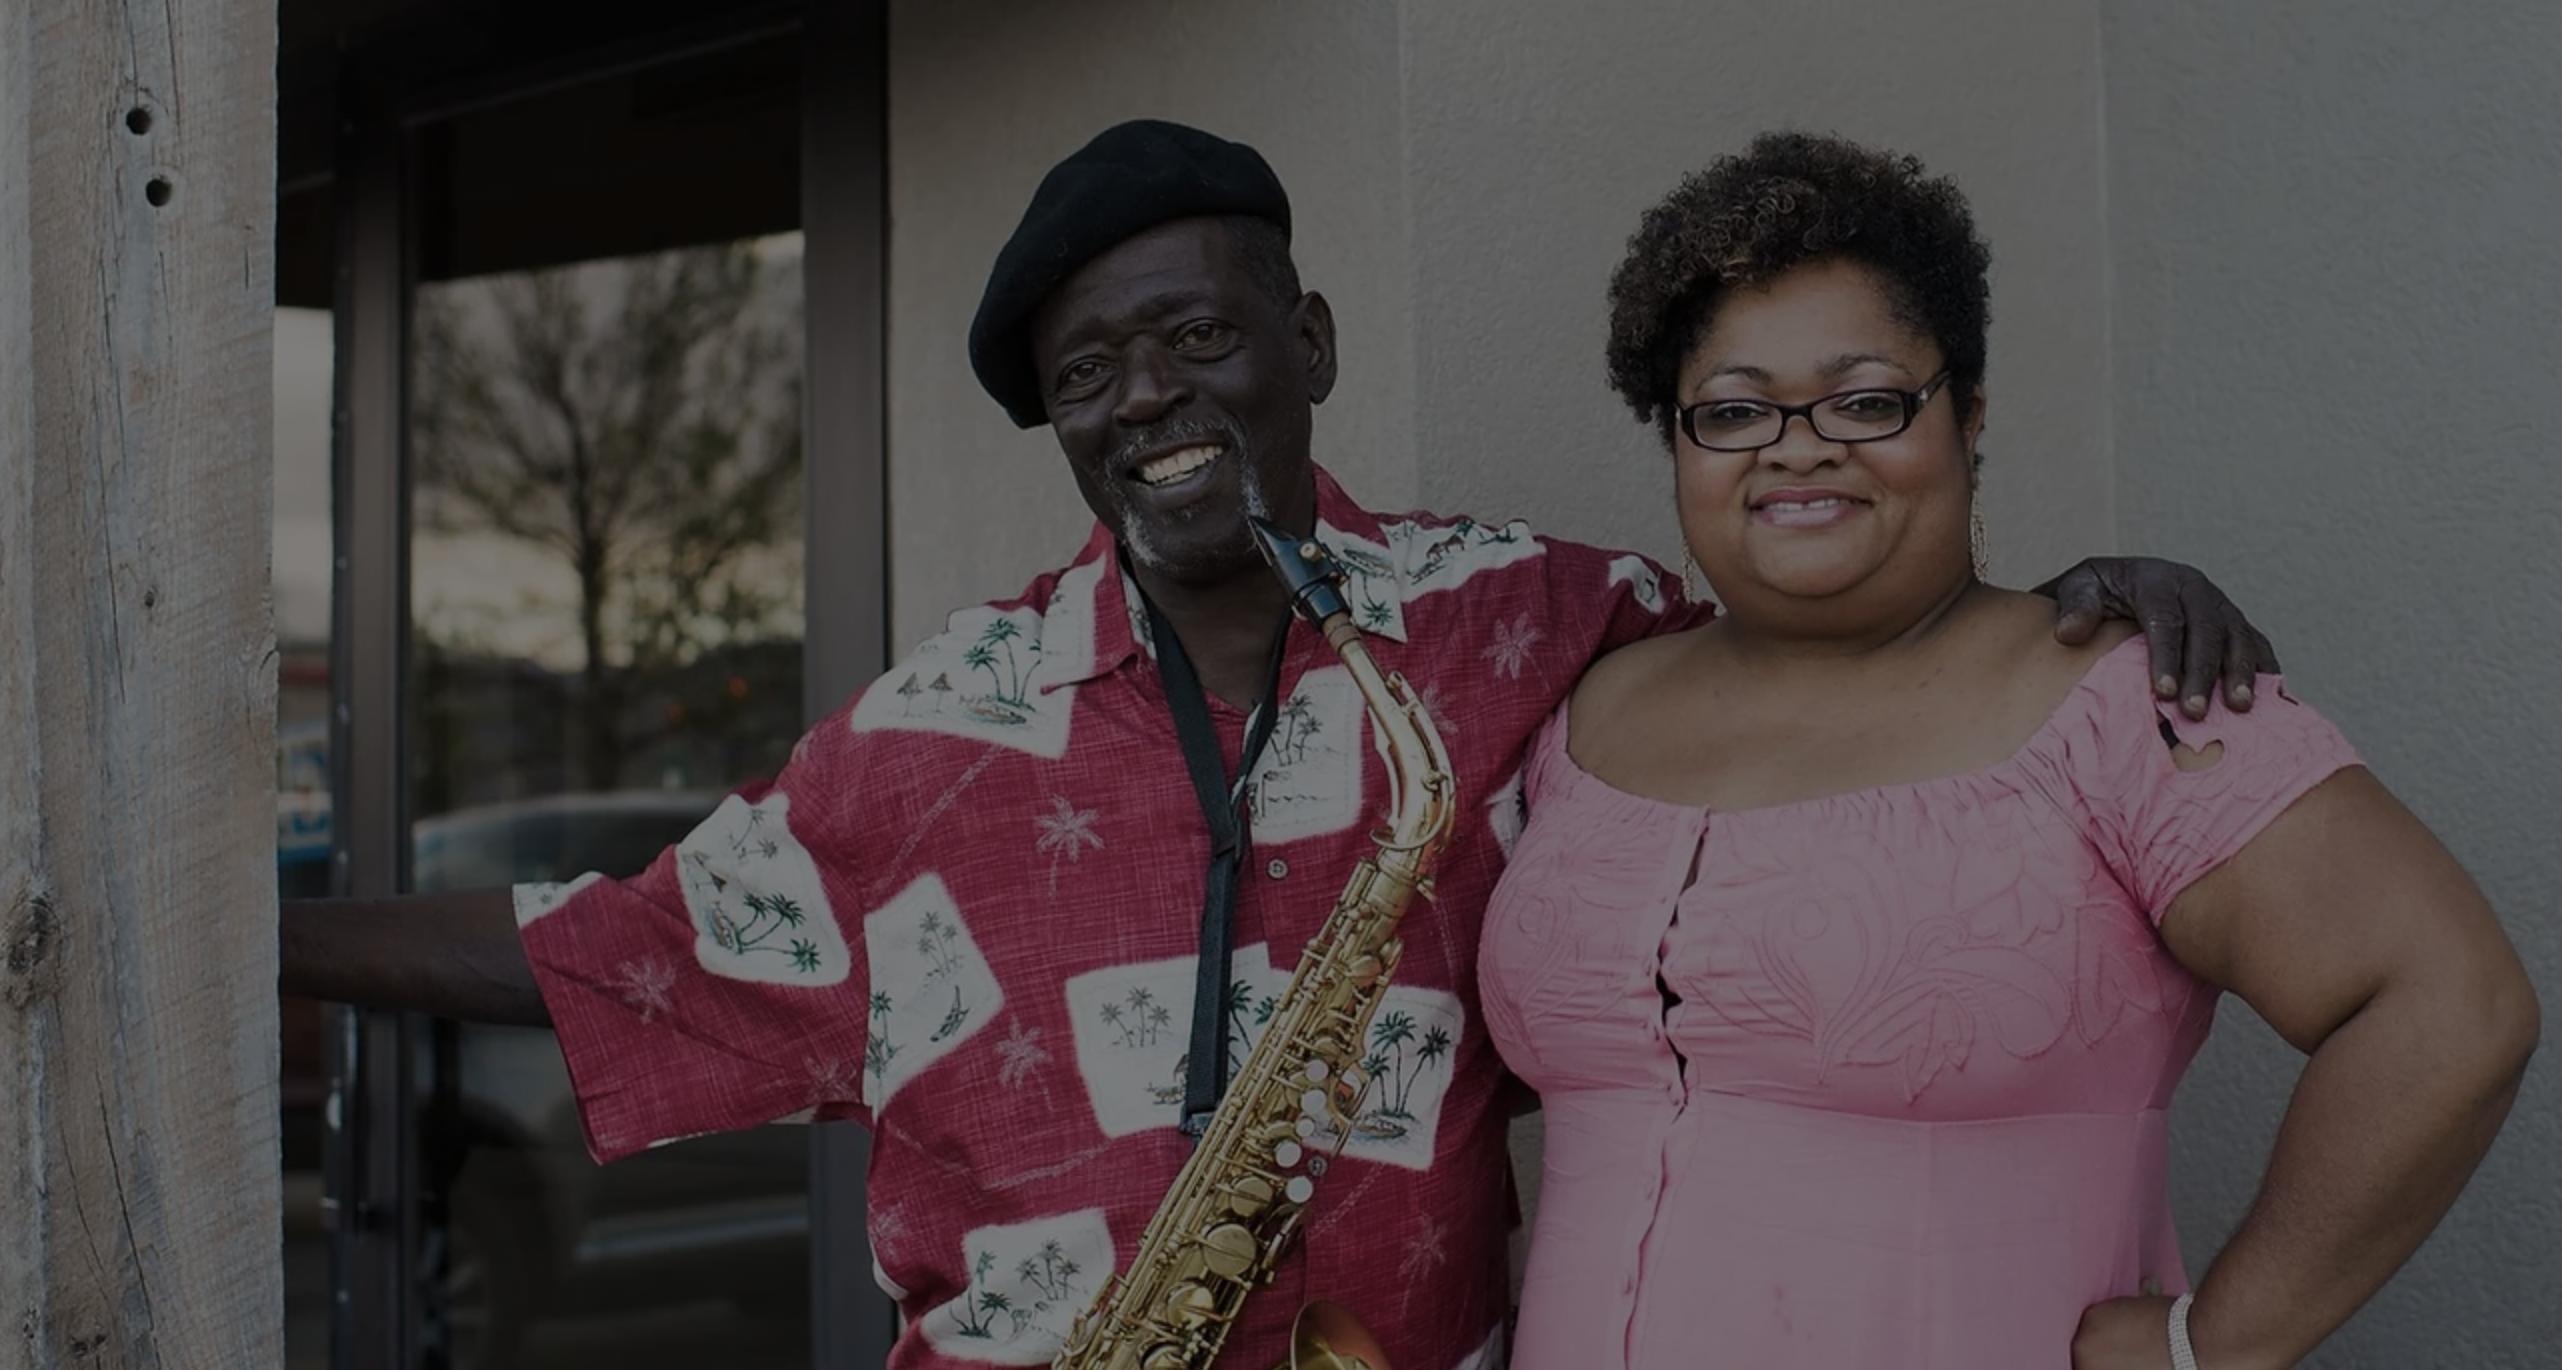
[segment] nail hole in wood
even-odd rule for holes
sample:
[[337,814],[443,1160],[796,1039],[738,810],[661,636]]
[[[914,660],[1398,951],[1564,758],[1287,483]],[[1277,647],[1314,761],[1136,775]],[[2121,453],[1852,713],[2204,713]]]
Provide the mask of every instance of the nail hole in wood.
[[165,177],[154,177],[146,183],[146,199],[154,208],[167,206],[174,195],[174,187],[170,180]]
[[153,124],[153,117],[147,108],[137,106],[130,110],[125,119],[126,126],[131,133],[138,136],[148,134]]

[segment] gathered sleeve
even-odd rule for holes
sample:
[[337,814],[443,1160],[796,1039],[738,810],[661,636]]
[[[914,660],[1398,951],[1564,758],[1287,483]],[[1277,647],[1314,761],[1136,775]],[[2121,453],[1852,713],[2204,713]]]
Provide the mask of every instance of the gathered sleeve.
[[2327,719],[2289,693],[2281,676],[2263,675],[2255,686],[2255,707],[2237,714],[2218,700],[2205,720],[2195,721],[2152,693],[2145,642],[2139,636],[2115,650],[2086,679],[2066,727],[2067,775],[2087,833],[2110,869],[2156,924],[2182,891],[2241,850],[2294,802],[2328,777],[2361,761],[2344,736]]

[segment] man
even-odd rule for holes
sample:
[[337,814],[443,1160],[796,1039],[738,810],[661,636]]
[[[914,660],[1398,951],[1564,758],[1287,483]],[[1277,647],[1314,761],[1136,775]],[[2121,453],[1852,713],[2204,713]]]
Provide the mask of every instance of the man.
[[[1374,1087],[1291,1255],[1230,1337],[1227,1364],[1273,1364],[1301,1301],[1328,1296],[1354,1305],[1401,1367],[1443,1367],[1499,1360],[1510,1197],[1498,1068],[1478,1018],[1474,959],[1483,908],[1517,824],[1522,746],[1596,654],[1695,617],[1672,580],[1648,561],[1460,518],[1376,515],[1355,503],[1311,459],[1311,413],[1337,379],[1331,309],[1295,279],[1284,191],[1254,151],[1177,125],[1143,122],[1110,129],[1050,173],[997,261],[970,338],[976,374],[1022,427],[1049,424],[1098,526],[1082,553],[1014,598],[969,610],[804,740],[779,778],[743,789],[643,875],[488,896],[287,909],[284,949],[288,990],[557,1028],[600,1160],[696,1133],[808,1117],[862,1119],[875,1130],[869,1218],[880,1281],[904,1307],[896,1365],[1040,1364],[1134,1243],[1192,1145],[1184,1128],[1216,1099],[1219,1054],[1241,1059],[1370,839],[1381,790],[1358,699],[1320,638],[1288,617],[1244,522],[1251,511],[1323,540],[1350,569],[1349,595],[1383,665],[1409,677],[1440,721],[1460,784],[1460,822],[1368,1042]],[[2106,563],[2063,579],[2063,632],[2086,633],[2105,609],[2161,619],[2156,668],[2189,671],[2196,698],[2232,646],[2229,684],[2248,681],[2263,645],[2201,578],[2158,563]]]

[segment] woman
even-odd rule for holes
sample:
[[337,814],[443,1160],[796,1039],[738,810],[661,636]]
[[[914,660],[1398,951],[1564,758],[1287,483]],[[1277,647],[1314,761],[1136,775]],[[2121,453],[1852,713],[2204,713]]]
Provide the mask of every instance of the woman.
[[[1544,1094],[1546,1165],[1514,1360],[1519,1367],[2058,1367],[2172,1367],[2243,1370],[2293,1365],[2375,1291],[2443,1215],[2501,1123],[2538,1030],[2533,990],[2476,887],[2321,718],[2263,677],[2258,708],[2194,720],[2156,700],[2140,640],[2059,646],[2046,602],[1982,583],[1968,545],[1984,398],[1987,256],[1959,194],[1912,162],[1830,139],[1784,135],[1691,178],[1646,217],[1613,284],[1612,380],[1671,447],[1682,534],[1726,613],[1712,625],[1631,646],[1599,663],[1532,749],[1530,822],[1489,912],[1480,968],[1487,1021],[1511,1068]],[[2229,989],[2310,1057],[2250,1214],[2188,1298],[2165,1198],[2165,1107]]]

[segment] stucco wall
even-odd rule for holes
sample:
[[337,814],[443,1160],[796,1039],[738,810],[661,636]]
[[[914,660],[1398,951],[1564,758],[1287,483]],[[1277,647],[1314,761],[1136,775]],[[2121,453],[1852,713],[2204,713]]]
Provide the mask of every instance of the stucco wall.
[[1315,423],[1319,458],[1373,505],[1403,509],[1414,497],[1412,369],[1403,165],[1398,129],[1395,9],[1357,0],[1296,0],[1288,5],[1181,3],[1177,0],[1083,0],[1076,4],[1024,4],[1005,0],[903,0],[891,13],[890,456],[894,643],[902,648],[938,630],[950,609],[1010,592],[1075,551],[1091,524],[1047,429],[1017,431],[978,387],[966,359],[966,330],[994,256],[1045,170],[1105,127],[1128,117],[1172,117],[1248,142],[1264,152],[1293,196],[1296,256],[1304,283],[1334,304],[1341,339],[1341,380]]
[[1967,188],[1996,258],[1987,437],[1987,517],[1997,573],[2034,582],[2110,542],[2096,14],[2087,0],[1978,0],[1923,6],[1860,4],[1704,5],[1682,0],[1488,6],[1418,0],[1405,6],[1405,105],[1413,223],[1420,490],[1428,505],[1490,516],[1528,516],[1544,529],[1679,560],[1667,459],[1604,384],[1605,287],[1640,214],[1687,173],[1771,127],[1826,130],[1910,151]]
[[[2551,1018],[2562,1017],[2562,536],[2562,107],[2550,60],[2562,47],[2562,8],[2523,0],[2446,10],[2396,5],[2123,0],[2104,7],[2120,541],[2196,559],[2252,607],[2278,640],[2299,692],[2341,723],[2385,780],[2443,837],[2490,894],[2532,964]],[[2331,1367],[2562,1365],[2562,1060],[2549,1034],[2507,1135],[2434,1241],[2316,1362]],[[2174,1112],[2174,1187],[2192,1263],[2209,1255],[2246,1204],[2299,1061],[2245,1009],[2231,1004]]]

